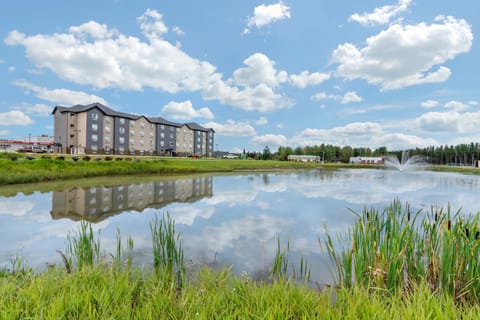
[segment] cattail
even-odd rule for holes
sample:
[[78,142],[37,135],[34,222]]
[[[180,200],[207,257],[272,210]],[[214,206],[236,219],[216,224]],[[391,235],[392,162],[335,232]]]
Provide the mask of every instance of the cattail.
[[369,211],[366,211],[366,215],[368,221],[369,219]]
[[465,231],[466,237],[469,238],[469,228],[466,228]]
[[448,220],[447,225],[447,230],[450,231],[451,227],[451,220]]
[[410,217],[411,213],[409,208],[407,215],[407,220],[410,221]]
[[475,241],[476,239],[477,241],[480,236],[480,231],[476,231],[475,237]]
[[435,222],[437,222],[438,218],[438,212],[436,208],[435,213],[435,215],[434,219],[435,217]]

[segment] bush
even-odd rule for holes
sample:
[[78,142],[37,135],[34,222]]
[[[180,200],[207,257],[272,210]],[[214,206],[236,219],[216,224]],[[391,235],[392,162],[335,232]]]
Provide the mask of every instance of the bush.
[[87,155],[83,156],[82,160],[86,161],[90,161],[91,159],[91,157]]
[[103,159],[106,161],[112,161],[112,157],[108,156]]
[[125,161],[131,161],[134,160],[130,157],[127,157],[126,156]]
[[57,155],[56,160],[59,160],[64,161],[65,159],[65,157],[63,156],[58,156]]
[[121,161],[124,159],[122,157],[119,157],[115,158],[115,161]]

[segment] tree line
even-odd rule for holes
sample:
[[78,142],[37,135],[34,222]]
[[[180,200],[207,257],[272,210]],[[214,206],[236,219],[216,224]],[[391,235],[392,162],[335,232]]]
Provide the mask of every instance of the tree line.
[[418,155],[424,157],[425,161],[431,164],[442,165],[461,165],[470,166],[474,165],[477,160],[480,160],[480,144],[472,142],[468,144],[429,146],[430,147],[390,151],[385,147],[381,147],[374,149],[367,147],[362,147],[338,146],[326,144],[293,148],[289,147],[279,147],[277,152],[271,152],[267,145],[262,152],[252,153],[245,154],[250,158],[268,160],[273,159],[275,160],[286,161],[289,155],[311,155],[318,156],[323,162],[337,162],[348,163],[351,157],[363,156],[364,157],[389,156],[394,155],[401,159],[403,153],[407,153],[410,156]]

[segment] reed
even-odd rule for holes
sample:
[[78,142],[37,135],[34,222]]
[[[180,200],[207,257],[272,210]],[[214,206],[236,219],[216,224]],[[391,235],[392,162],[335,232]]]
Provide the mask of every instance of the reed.
[[[480,214],[466,215],[459,211],[453,212],[449,206],[446,210],[434,208],[427,212],[420,210],[413,212],[408,204],[402,205],[399,200],[395,200],[382,211],[365,208],[361,214],[355,213],[358,219],[356,223],[346,234],[338,235],[335,242],[328,233],[323,245],[335,267],[337,285],[351,287],[355,285],[384,288],[390,291],[408,292],[414,286],[425,281],[433,292],[447,293],[458,300],[479,301],[480,287],[480,233],[479,222]],[[351,243],[350,247],[337,247],[336,243]]]
[[86,266],[91,266],[100,261],[100,229],[97,240],[95,239],[91,224],[86,221],[81,221],[76,233],[67,235],[67,242],[66,255],[61,254],[68,270],[73,266],[76,266],[79,270]]
[[289,268],[290,246],[290,240],[287,241],[286,248],[282,249],[281,242],[279,237],[277,237],[277,247],[275,256],[273,262],[272,270],[270,271],[270,275],[273,279],[278,280],[304,280],[308,282],[310,279],[311,272],[306,259],[305,256],[301,255],[299,261],[299,265],[297,266],[293,263],[291,263]]
[[113,265],[117,270],[121,270],[124,265],[126,264],[127,270],[131,270],[132,266],[133,254],[133,248],[134,244],[133,240],[130,235],[126,239],[126,248],[122,244],[122,239],[120,229],[117,229],[116,238],[116,250],[115,254],[110,254],[113,260]]
[[161,219],[157,214],[150,222],[150,228],[152,236],[152,244],[153,252],[154,268],[157,274],[166,277],[164,280],[173,284],[178,288],[182,288],[186,278],[186,269],[184,261],[184,254],[181,242],[180,234],[177,234],[175,230],[175,223],[168,213],[165,213]]

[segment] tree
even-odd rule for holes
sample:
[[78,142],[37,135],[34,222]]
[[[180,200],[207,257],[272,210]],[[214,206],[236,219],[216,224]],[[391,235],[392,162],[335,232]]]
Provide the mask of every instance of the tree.
[[268,146],[266,146],[263,151],[262,158],[264,160],[268,160],[272,159],[272,154]]

